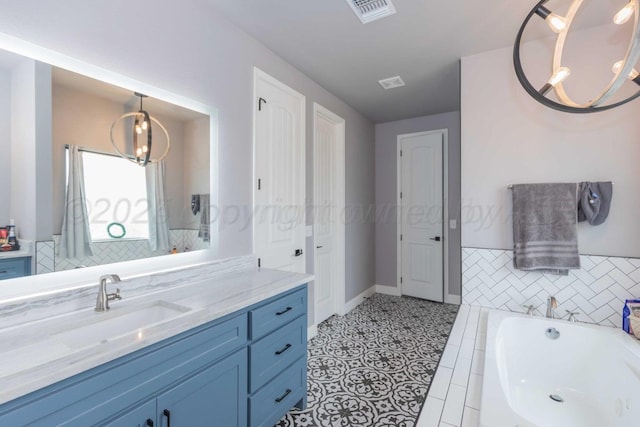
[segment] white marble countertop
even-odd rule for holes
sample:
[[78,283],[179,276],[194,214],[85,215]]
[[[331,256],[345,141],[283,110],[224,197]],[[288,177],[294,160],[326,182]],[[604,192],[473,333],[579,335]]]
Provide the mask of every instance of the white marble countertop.
[[[313,279],[311,275],[255,268],[254,257],[241,257],[210,264],[167,273],[142,277],[108,285],[108,293],[119,287],[123,299],[110,302],[111,310],[99,313],[94,310],[97,293],[97,286],[0,305],[0,340],[3,344],[0,350],[0,403],[6,402],[145,347],[292,289]],[[84,335],[83,327],[150,307],[176,309],[170,318],[157,320],[109,339]]]

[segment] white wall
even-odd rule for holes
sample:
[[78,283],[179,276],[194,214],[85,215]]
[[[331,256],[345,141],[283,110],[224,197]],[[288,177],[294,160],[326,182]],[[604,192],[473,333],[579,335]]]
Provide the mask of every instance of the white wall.
[[[640,208],[640,139],[639,100],[610,111],[591,114],[571,114],[558,112],[541,105],[527,95],[516,79],[512,63],[512,47],[462,58],[462,165],[462,246],[473,248],[512,249],[511,195],[506,185],[517,183],[598,181],[609,180],[614,182],[614,194],[609,218],[603,225],[595,227],[582,223],[579,227],[579,247],[582,254],[640,257],[640,228],[637,221]],[[573,35],[573,40],[583,39],[586,45],[567,50],[567,60],[574,72],[567,82],[567,90],[579,93],[586,88],[572,83],[584,78],[599,89],[611,78],[611,65],[620,53],[609,54],[609,48],[620,40],[598,28]],[[550,57],[539,54],[541,49],[550,47],[547,40],[529,44],[522,55],[535,58],[527,62],[530,80],[541,87],[550,74]]]

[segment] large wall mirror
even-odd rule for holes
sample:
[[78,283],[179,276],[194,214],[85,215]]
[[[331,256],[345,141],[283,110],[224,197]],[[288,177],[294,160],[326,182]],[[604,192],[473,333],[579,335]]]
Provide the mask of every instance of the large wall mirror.
[[[30,258],[26,273],[31,280],[6,278],[21,286],[33,282],[46,283],[39,276],[48,275],[45,288],[51,289],[64,284],[82,283],[111,267],[131,275],[159,270],[153,266],[176,267],[214,258],[217,254],[217,230],[210,208],[217,205],[217,118],[214,109],[165,91],[42,49],[17,42],[14,49],[0,50],[0,151],[4,160],[0,173],[0,227],[15,222],[20,251],[0,251],[0,265],[8,259]],[[141,111],[147,113],[148,127]],[[24,56],[24,46],[32,50]]]

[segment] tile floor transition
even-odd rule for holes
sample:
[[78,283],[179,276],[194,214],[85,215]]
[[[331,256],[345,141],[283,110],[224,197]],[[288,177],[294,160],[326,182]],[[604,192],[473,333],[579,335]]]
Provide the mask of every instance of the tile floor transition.
[[461,305],[459,311],[431,386],[424,406],[418,421],[415,427],[478,427],[484,366],[484,359],[487,328],[487,319],[489,310],[475,306]]
[[[453,414],[458,407],[459,395],[467,389],[445,389],[446,375],[437,382],[439,392],[427,401],[420,422],[416,424],[428,390],[450,334],[455,344],[446,345],[447,369],[454,372],[455,357],[462,362],[467,350],[462,351],[467,333],[463,325],[452,328],[458,309],[457,305],[441,304],[413,298],[375,294],[370,298],[343,317],[333,316],[318,326],[318,335],[309,341],[308,358],[308,405],[305,411],[290,411],[276,426],[280,427],[301,426],[333,427],[338,426],[383,426],[396,427],[429,426],[436,413],[439,419],[442,412],[443,421],[454,421],[451,425],[457,426]],[[465,324],[469,313],[468,306],[464,312]],[[461,370],[455,378],[464,376]],[[471,370],[471,359],[466,370]],[[460,412],[459,419],[466,418]]]

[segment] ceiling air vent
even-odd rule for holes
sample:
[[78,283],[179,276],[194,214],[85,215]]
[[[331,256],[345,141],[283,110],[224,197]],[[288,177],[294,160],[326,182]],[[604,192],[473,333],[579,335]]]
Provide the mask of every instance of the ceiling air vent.
[[386,78],[388,79],[379,80],[379,84],[386,90],[404,86],[406,85],[400,76],[394,76],[396,77]]
[[390,0],[346,0],[363,24],[397,13],[393,5]]

